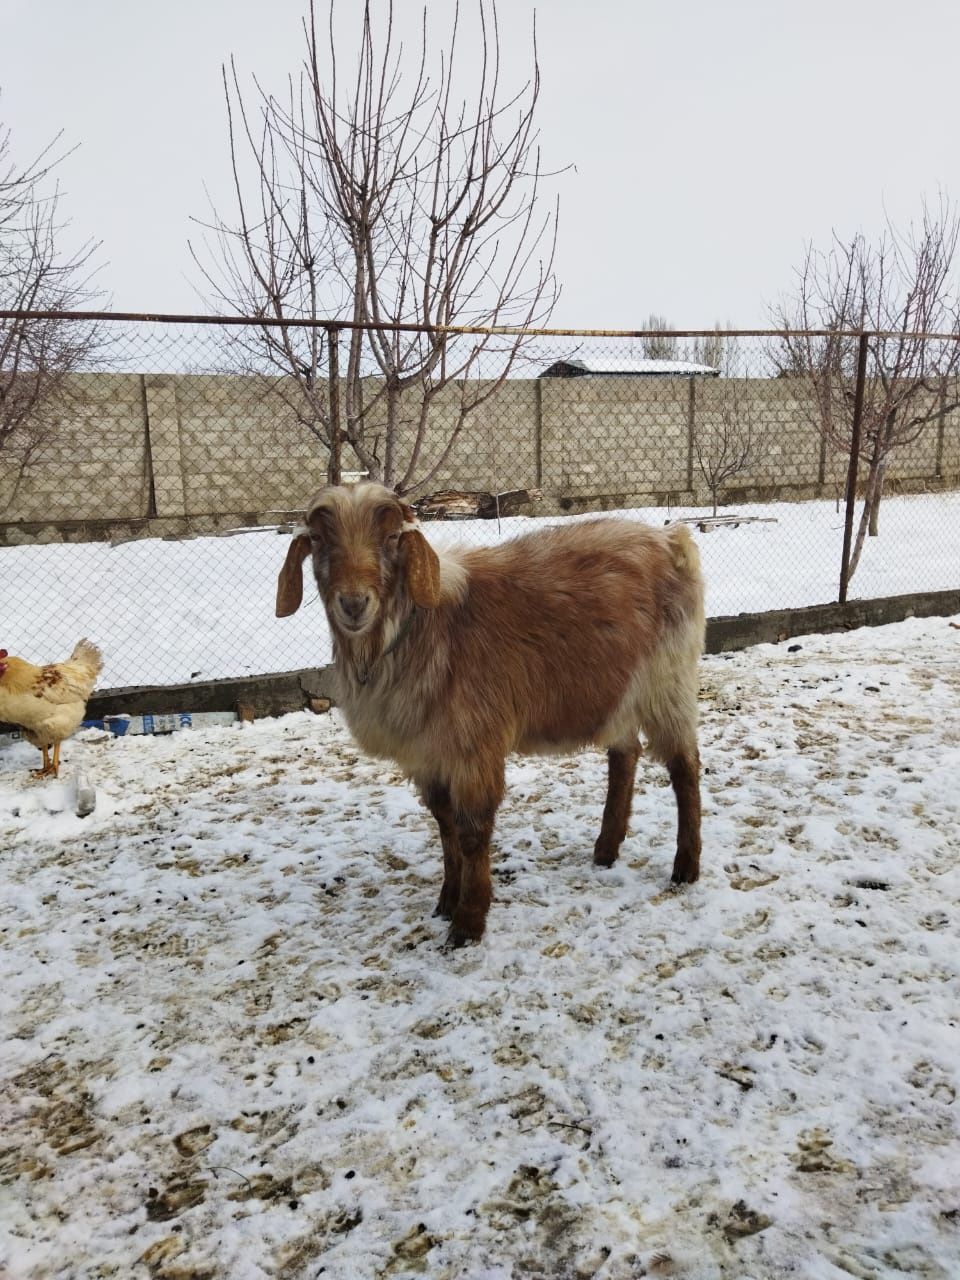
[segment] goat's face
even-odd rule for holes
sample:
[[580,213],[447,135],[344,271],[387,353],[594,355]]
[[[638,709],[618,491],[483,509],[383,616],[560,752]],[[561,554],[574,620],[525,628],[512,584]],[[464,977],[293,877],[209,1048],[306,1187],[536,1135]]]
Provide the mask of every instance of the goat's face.
[[398,499],[378,486],[357,486],[350,489],[331,489],[319,494],[306,515],[315,577],[331,623],[340,632],[349,636],[362,636],[374,627],[384,609],[396,593],[399,564],[399,545],[406,514]]
[[403,605],[405,597],[420,607],[435,607],[439,598],[439,565],[436,556],[414,523],[414,512],[387,489],[375,483],[324,488],[311,503],[305,515],[305,530],[295,535],[279,578],[276,615],[284,617],[296,611],[302,600],[302,563],[311,553],[315,578],[332,627],[343,637],[360,638],[375,630],[394,605]]

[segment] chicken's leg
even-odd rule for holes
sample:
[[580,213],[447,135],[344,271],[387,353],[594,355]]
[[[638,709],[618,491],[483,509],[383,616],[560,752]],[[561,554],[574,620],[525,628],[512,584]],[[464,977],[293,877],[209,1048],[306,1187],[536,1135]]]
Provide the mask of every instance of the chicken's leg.
[[54,745],[53,752],[53,765],[52,770],[54,778],[58,778],[59,774],[59,769],[61,742],[57,741]]
[[42,748],[43,765],[41,769],[33,771],[33,776],[39,778],[50,776],[51,773],[55,773],[55,765],[52,765],[50,760],[48,747],[45,743]]

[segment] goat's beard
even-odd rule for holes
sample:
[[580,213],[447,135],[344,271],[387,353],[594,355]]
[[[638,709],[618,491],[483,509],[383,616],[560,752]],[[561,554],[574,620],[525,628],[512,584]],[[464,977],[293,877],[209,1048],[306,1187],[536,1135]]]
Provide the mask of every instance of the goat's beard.
[[359,634],[346,631],[339,627],[333,627],[337,652],[342,658],[344,665],[360,684],[366,684],[378,662],[386,645],[384,638],[384,620],[379,616],[370,628]]
[[328,618],[334,638],[337,655],[342,658],[344,665],[360,684],[367,683],[384,653],[395,640],[401,625],[395,616],[397,611],[388,607],[379,611],[377,617],[369,628],[361,633],[349,632],[339,625],[332,614],[328,612]]
[[374,627],[360,634],[347,632],[335,625],[332,626],[336,656],[340,659],[347,670],[362,684],[366,682],[382,651],[381,628],[378,620]]

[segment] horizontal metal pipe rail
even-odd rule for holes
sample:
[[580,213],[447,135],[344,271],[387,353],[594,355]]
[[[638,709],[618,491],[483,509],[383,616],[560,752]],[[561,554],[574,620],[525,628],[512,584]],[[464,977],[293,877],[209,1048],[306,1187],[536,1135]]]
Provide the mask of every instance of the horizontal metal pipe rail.
[[[393,332],[447,333],[452,335],[609,338],[647,339],[653,337],[702,338],[718,336],[733,338],[745,337],[764,338],[807,337],[902,339],[903,334],[896,331],[854,329],[850,330],[813,329],[809,330],[774,329],[699,329],[639,330],[615,329],[449,326],[399,322],[372,323],[333,318],[285,318],[102,311],[32,311],[0,310],[0,320],[46,320],[180,324],[222,326],[320,328],[326,330],[373,330]],[[931,332],[909,335],[918,340],[960,341],[960,332],[945,333]]]

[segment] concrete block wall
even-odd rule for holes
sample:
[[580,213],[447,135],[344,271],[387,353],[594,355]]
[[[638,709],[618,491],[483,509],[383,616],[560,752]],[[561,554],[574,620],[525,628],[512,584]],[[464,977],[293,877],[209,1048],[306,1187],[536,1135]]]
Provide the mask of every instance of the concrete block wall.
[[113,374],[75,375],[68,388],[68,399],[46,439],[17,486],[18,470],[0,457],[0,522],[51,520],[77,521],[96,520],[109,512],[123,519],[144,514],[149,504],[150,464],[147,447],[143,379],[137,375]]
[[[13,495],[14,471],[0,463],[0,542],[199,531],[297,511],[326,478],[326,452],[297,418],[295,393],[255,378],[224,375],[88,374],[72,379],[70,407]],[[705,504],[710,497],[692,447],[694,432],[708,437],[732,414],[751,419],[764,434],[764,449],[729,486],[731,500],[836,494],[846,481],[847,458],[821,445],[810,398],[800,380],[595,376],[574,378],[509,379],[502,385],[470,384],[484,398],[466,420],[447,457],[430,480],[426,492],[449,487],[492,490],[537,486],[543,490],[545,511],[678,502]],[[889,488],[918,489],[960,482],[960,411],[931,422],[915,444],[898,451],[888,472]],[[449,385],[432,403],[419,472],[440,458],[456,418],[461,388]],[[410,457],[419,405],[405,402],[397,448],[401,463]],[[383,431],[383,420],[372,414],[368,439]],[[357,467],[349,449],[344,449],[344,468]]]
[[260,379],[196,375],[174,377],[179,420],[179,459],[187,512],[206,515],[228,512],[276,512],[298,507],[326,481],[326,455],[321,445],[297,419],[290,389],[285,387],[283,396],[272,393]]
[[937,451],[939,396],[925,396],[918,399],[911,407],[912,412],[931,413],[931,418],[919,432],[915,440],[897,447],[894,456],[894,466],[890,469],[894,477],[902,481],[920,480],[935,475]]
[[[537,481],[537,381],[530,379],[511,379],[498,386],[491,380],[473,380],[468,386],[471,407],[444,462],[442,457],[460,416],[461,386],[448,384],[431,402],[417,473],[422,476],[439,464],[423,491],[428,492],[453,487],[470,490],[505,490],[529,486]],[[402,475],[415,446],[419,417],[419,403],[411,399],[401,409],[397,448],[398,475]],[[368,440],[385,427],[385,410],[381,409],[365,429]]]
[[944,475],[953,476],[960,475],[960,408],[945,416],[940,461],[940,470]]
[[540,380],[542,485],[547,500],[585,500],[612,494],[651,494],[688,490],[689,380],[661,378],[638,380],[612,376]]
[[[718,456],[723,433],[732,429],[734,440],[749,427],[755,447],[744,471],[728,482],[740,488],[782,487],[800,489],[820,481],[821,436],[814,426],[812,397],[795,380],[699,379],[695,386],[694,430],[706,459]],[[698,496],[709,493],[706,481],[695,455],[693,469],[693,483]]]

